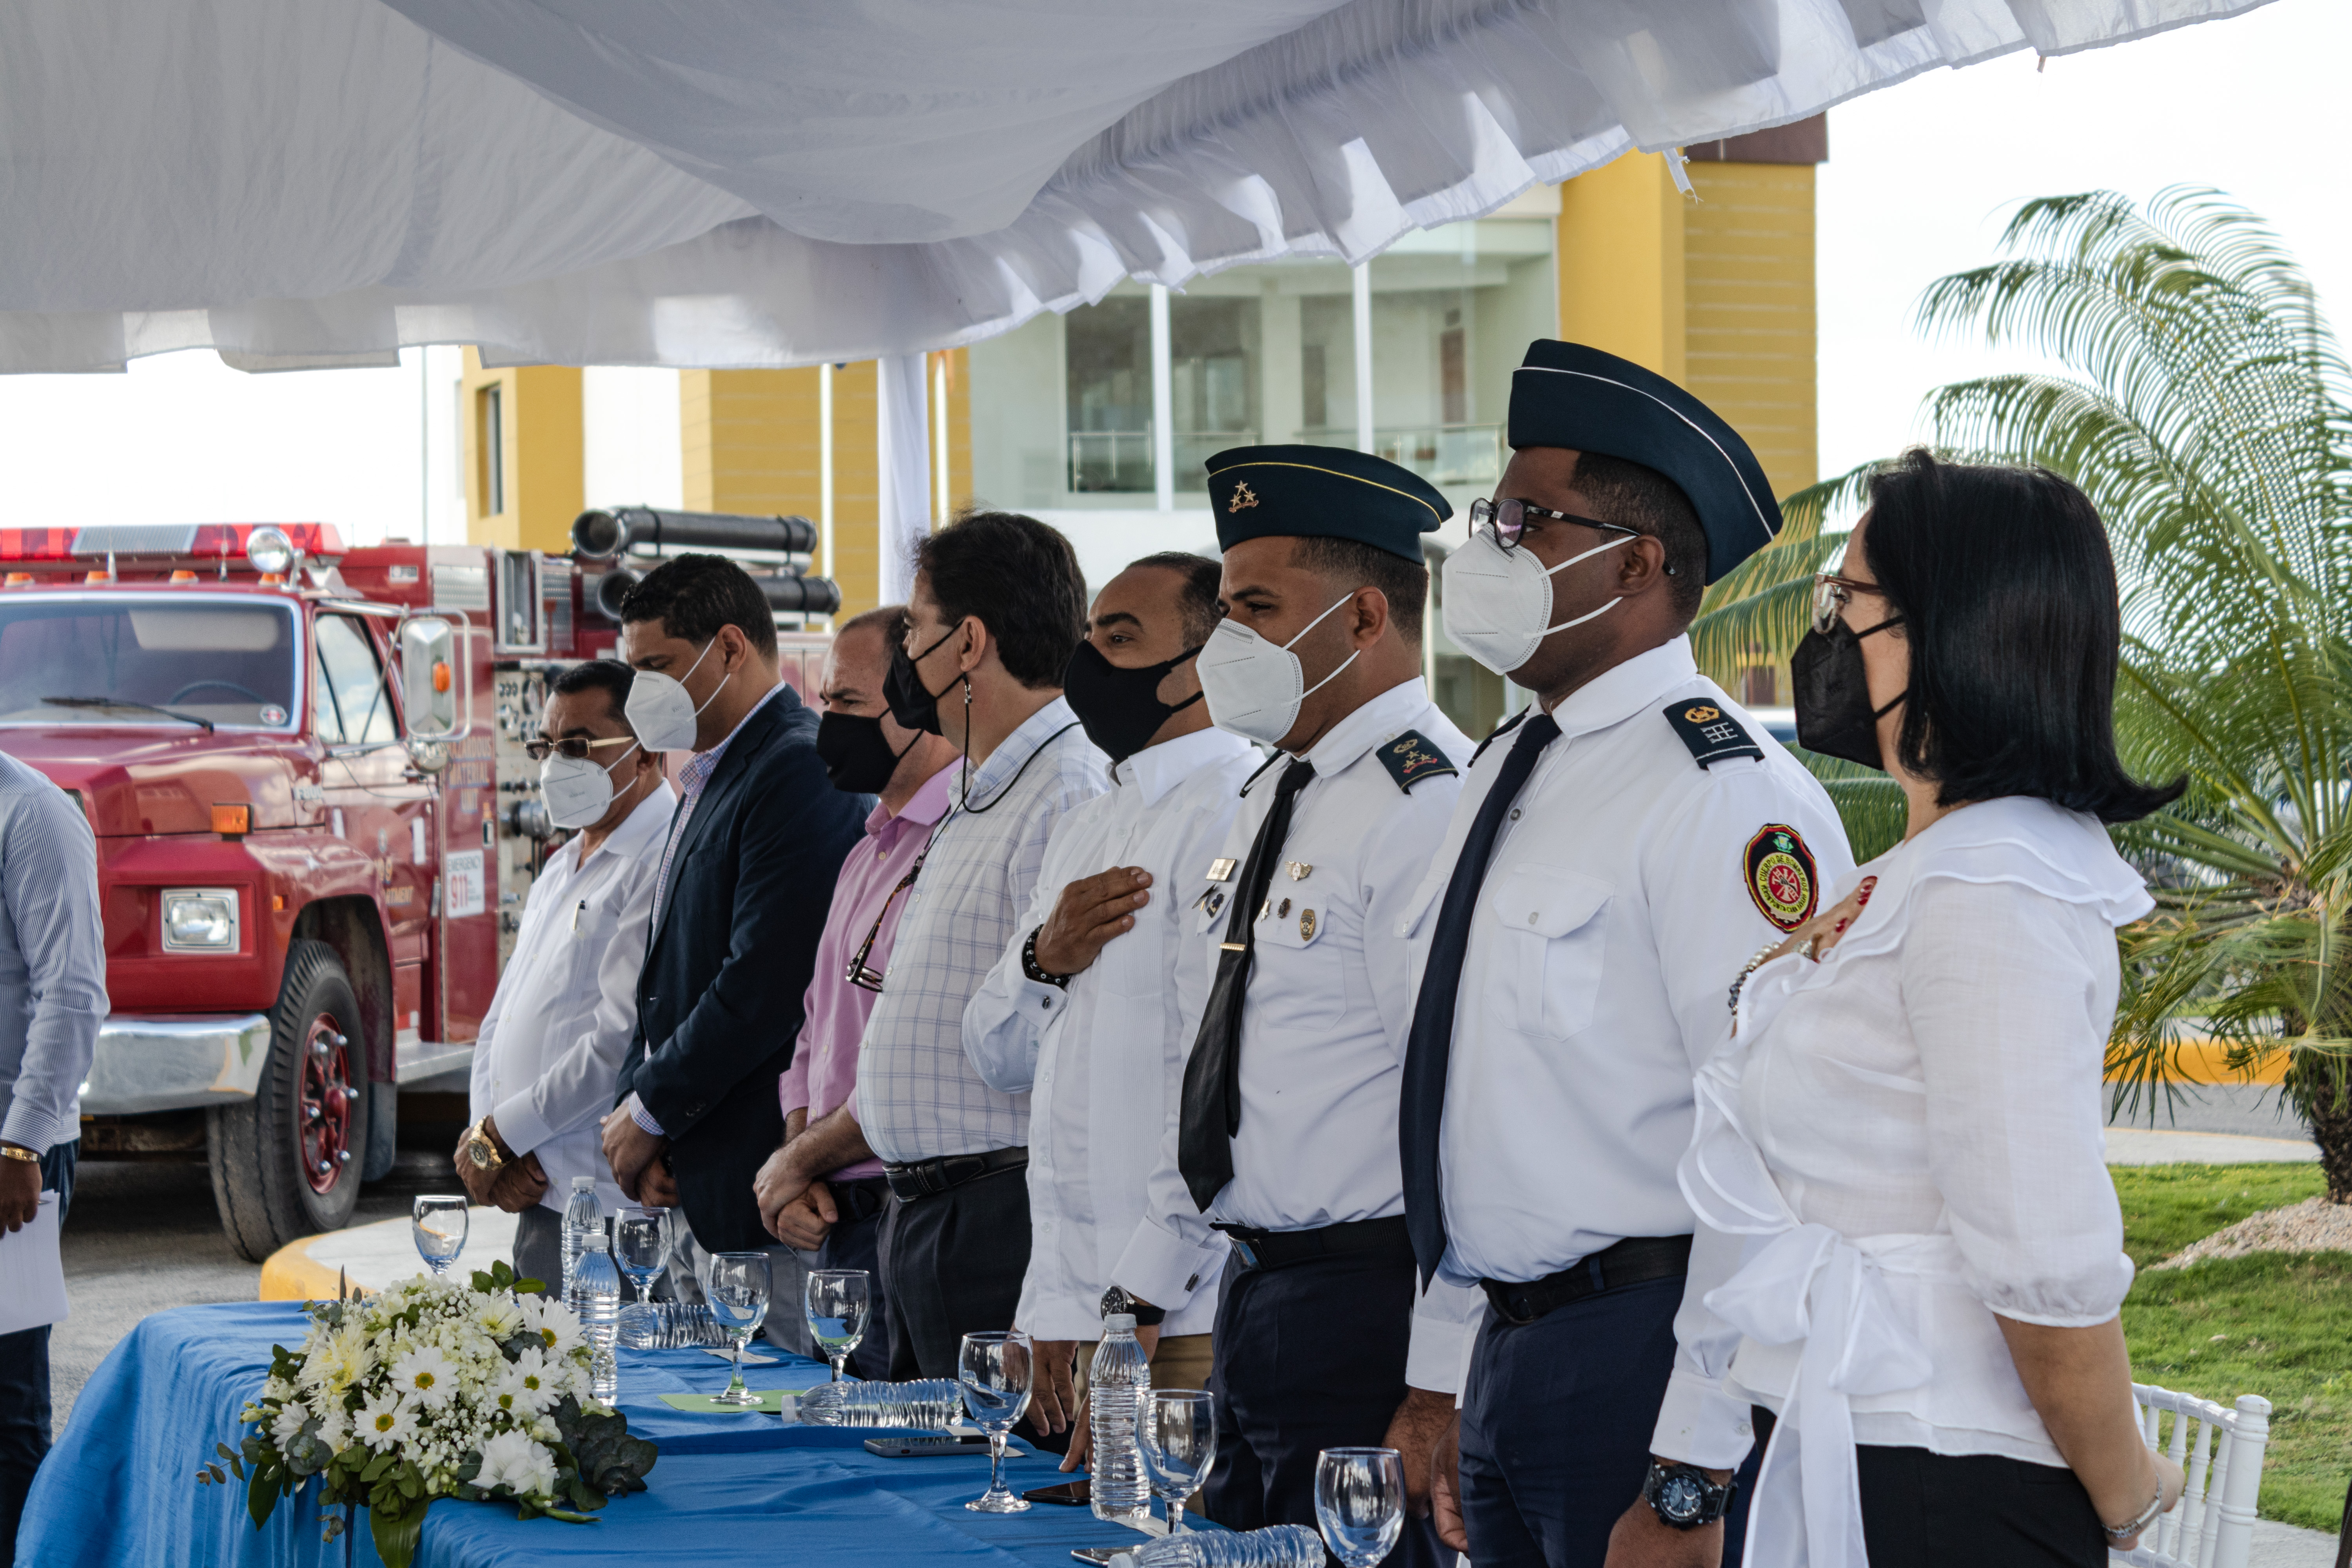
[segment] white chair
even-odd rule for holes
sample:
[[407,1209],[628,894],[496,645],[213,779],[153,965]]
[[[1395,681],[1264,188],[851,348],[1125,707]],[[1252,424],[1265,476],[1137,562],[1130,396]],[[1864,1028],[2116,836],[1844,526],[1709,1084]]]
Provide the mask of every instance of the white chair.
[[2145,1440],[2183,1468],[2187,1480],[2180,1504],[2149,1528],[2137,1550],[2110,1552],[2110,1562],[2142,1568],[2247,1568],[2272,1405],[2255,1394],[2240,1396],[2233,1411],[2205,1399],[2153,1386],[2132,1385]]

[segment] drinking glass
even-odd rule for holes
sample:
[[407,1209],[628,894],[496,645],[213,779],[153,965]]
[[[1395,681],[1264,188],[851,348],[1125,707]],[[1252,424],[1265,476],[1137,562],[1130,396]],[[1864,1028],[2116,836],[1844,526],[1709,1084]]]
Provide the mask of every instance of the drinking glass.
[[1024,1331],[970,1332],[963,1337],[960,1352],[959,1379],[967,1413],[987,1434],[991,1456],[991,1483],[983,1497],[966,1503],[968,1510],[1010,1514],[1029,1510],[1030,1503],[1007,1489],[1001,1476],[1009,1432],[1025,1411],[1032,1393],[1034,1364],[1032,1340]]
[[843,1381],[846,1359],[862,1341],[870,1313],[870,1276],[866,1270],[812,1270],[807,1277],[804,1297],[804,1312],[814,1341],[831,1362],[833,1382]]
[[631,1207],[619,1210],[614,1226],[613,1255],[616,1266],[636,1287],[637,1300],[621,1311],[617,1327],[617,1342],[631,1348],[648,1348],[658,1343],[658,1317],[650,1303],[650,1289],[664,1268],[669,1247],[667,1208]]
[[412,1236],[418,1253],[436,1279],[445,1277],[448,1268],[463,1250],[469,1228],[468,1198],[461,1195],[419,1195],[415,1199],[412,1211]]
[[712,1398],[719,1404],[757,1407],[762,1397],[747,1390],[740,1369],[740,1355],[751,1334],[764,1320],[770,1300],[770,1261],[765,1252],[725,1252],[710,1254],[703,1285],[714,1319],[727,1331],[733,1352],[731,1379],[726,1390]]
[[1181,1521],[1185,1501],[1203,1483],[1215,1460],[1216,1431],[1211,1394],[1198,1390],[1151,1389],[1139,1426],[1139,1446],[1152,1492],[1166,1504],[1169,1535],[1185,1533]]
[[1349,1568],[1372,1568],[1391,1552],[1402,1531],[1406,1493],[1402,1458],[1397,1450],[1382,1447],[1339,1447],[1321,1451],[1316,1476],[1316,1510],[1320,1531],[1328,1549]]

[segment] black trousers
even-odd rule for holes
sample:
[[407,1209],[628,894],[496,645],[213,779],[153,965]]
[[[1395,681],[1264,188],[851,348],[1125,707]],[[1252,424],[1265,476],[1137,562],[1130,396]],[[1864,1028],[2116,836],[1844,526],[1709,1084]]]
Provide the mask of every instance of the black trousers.
[[1030,1251],[1030,1216],[1025,1168],[1016,1166],[911,1202],[893,1196],[881,1218],[878,1242],[881,1284],[887,1310],[892,1379],[956,1378],[961,1339],[968,1332],[1012,1329]]
[[[1675,1349],[1673,1323],[1685,1282],[1675,1277],[1602,1291],[1517,1326],[1487,1309],[1465,1388],[1460,1444],[1464,1519],[1473,1561],[1481,1568],[1601,1568],[1614,1523],[1639,1497],[1648,1468],[1655,1417],[1663,1400]],[[1742,1468],[1727,1528],[1723,1568],[1738,1568],[1758,1456],[1753,1451]]]
[[[13,1562],[19,1522],[34,1475],[51,1445],[52,1411],[49,1368],[50,1327],[46,1325],[0,1336],[0,1565]],[[79,1140],[52,1146],[41,1159],[41,1189],[58,1193],[58,1223],[62,1228],[73,1190]]]
[[[1381,1446],[1406,1392],[1405,1373],[1415,1289],[1412,1257],[1360,1253],[1325,1258],[1279,1269],[1249,1269],[1229,1258],[1213,1332],[1214,1368],[1210,1380],[1217,1428],[1217,1459],[1206,1487],[1204,1512],[1235,1531],[1284,1523],[1316,1527],[1315,1479],[1320,1452],[1327,1447]],[[1403,1535],[1383,1568],[1432,1568],[1443,1560],[1429,1521],[1408,1519]]]
[[[1996,1563],[2006,1568],[2103,1568],[2109,1560],[2101,1520],[2072,1469],[1991,1455],[1944,1456],[1921,1448],[1860,1445],[1855,1451],[1865,1545],[1871,1568],[1975,1568]],[[1759,1450],[1775,1421],[1771,1412],[1758,1406],[1754,1417]]]
[[511,1263],[519,1277],[541,1280],[543,1289],[539,1293],[552,1300],[561,1293],[562,1273],[562,1217],[559,1211],[536,1203],[518,1215]]
[[891,1199],[886,1180],[876,1177],[828,1183],[840,1216],[815,1254],[814,1267],[819,1270],[862,1269],[869,1273],[869,1316],[866,1334],[848,1358],[847,1370],[859,1379],[880,1380],[891,1376],[893,1338],[887,1292],[883,1289],[880,1259],[882,1220]]

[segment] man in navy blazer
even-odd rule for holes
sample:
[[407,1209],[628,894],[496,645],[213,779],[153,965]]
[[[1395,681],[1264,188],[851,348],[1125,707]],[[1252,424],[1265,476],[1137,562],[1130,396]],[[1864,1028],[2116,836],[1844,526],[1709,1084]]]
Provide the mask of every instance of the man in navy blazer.
[[648,751],[692,750],[679,778],[681,798],[663,847],[647,955],[637,984],[637,1025],[619,1078],[620,1105],[604,1122],[603,1147],[620,1187],[636,1202],[683,1208],[697,1242],[707,1251],[761,1250],[772,1243],[761,1224],[752,1178],[783,1135],[775,1082],[791,1059],[815,954],[841,863],[859,837],[871,800],[833,789],[814,747],[819,720],[780,679],[773,616],[765,596],[741,568],[717,555],[680,554],[649,573],[624,599],[618,656],[638,671],[626,707],[632,727]]

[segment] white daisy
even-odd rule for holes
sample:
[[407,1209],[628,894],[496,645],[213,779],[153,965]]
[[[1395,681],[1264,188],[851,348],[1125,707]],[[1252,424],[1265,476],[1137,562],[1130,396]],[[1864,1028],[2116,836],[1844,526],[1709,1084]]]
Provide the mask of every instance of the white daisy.
[[413,1406],[394,1394],[386,1393],[371,1399],[357,1415],[355,1423],[359,1438],[374,1450],[383,1451],[408,1442],[415,1435],[415,1415]]
[[551,1376],[543,1357],[537,1350],[525,1350],[518,1361],[508,1367],[495,1387],[495,1399],[499,1407],[525,1416],[540,1415],[559,1402],[562,1394],[556,1377]]
[[438,1349],[428,1345],[413,1348],[397,1359],[392,1367],[392,1387],[433,1409],[441,1408],[458,1390],[457,1370]]

